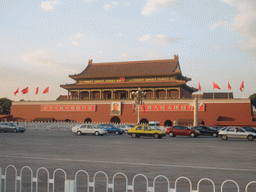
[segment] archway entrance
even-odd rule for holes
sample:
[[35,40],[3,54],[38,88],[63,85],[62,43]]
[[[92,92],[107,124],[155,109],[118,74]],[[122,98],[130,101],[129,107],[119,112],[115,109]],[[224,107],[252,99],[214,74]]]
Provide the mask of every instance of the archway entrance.
[[84,121],[84,123],[91,123],[93,121],[89,118],[86,118]]
[[170,120],[166,120],[164,123],[164,126],[167,127],[171,127],[173,125],[171,121]]
[[148,124],[148,120],[144,118],[140,120],[140,124]]
[[120,124],[120,122],[121,122],[119,117],[115,116],[111,118],[110,123]]

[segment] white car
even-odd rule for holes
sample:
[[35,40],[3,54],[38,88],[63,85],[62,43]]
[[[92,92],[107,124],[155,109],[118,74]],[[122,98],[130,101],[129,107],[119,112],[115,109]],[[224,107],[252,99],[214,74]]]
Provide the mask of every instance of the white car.
[[148,125],[149,125],[151,129],[157,130],[161,130],[160,127],[160,122],[158,121],[150,121]]
[[219,135],[223,140],[227,140],[229,138],[240,138],[249,139],[247,140],[252,141],[255,137],[256,139],[256,133],[251,132],[247,131],[241,127],[229,126],[230,127],[225,127],[220,130],[219,131]]
[[124,130],[125,132],[129,131],[127,130],[130,129],[134,127],[135,126],[124,124],[122,125],[121,125],[117,128]]
[[93,125],[89,124],[79,124],[81,125],[76,125],[76,126],[71,128],[71,131],[77,134],[77,135],[88,134],[93,134],[97,136],[99,135],[103,136],[101,135],[107,134],[107,131],[105,129],[95,128]]

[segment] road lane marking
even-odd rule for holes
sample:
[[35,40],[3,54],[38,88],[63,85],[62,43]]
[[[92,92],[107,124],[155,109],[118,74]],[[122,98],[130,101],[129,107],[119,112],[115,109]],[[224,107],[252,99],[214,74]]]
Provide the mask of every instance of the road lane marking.
[[113,164],[132,165],[150,166],[165,167],[183,168],[200,169],[220,170],[233,171],[239,171],[252,172],[256,172],[256,169],[230,168],[211,167],[193,166],[179,165],[161,164],[142,163],[123,162],[118,162],[100,161],[88,160],[70,159],[62,159],[54,158],[36,157],[31,157],[13,156],[0,156],[0,158],[10,158],[29,159],[45,160],[60,161],[66,161],[85,162],[90,163]]

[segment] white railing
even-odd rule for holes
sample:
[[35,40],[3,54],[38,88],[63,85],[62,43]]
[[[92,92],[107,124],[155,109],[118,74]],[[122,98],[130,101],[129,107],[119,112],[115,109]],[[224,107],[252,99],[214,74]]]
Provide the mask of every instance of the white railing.
[[[53,173],[52,179],[50,178],[50,174],[47,168],[43,167],[37,169],[35,177],[34,177],[32,169],[28,166],[22,167],[18,176],[17,168],[13,165],[8,165],[5,169],[3,174],[1,166],[0,169],[0,192],[5,191],[3,192],[13,191],[17,192],[18,191],[22,192],[23,182],[23,177],[24,179],[23,173],[26,168],[30,172],[30,191],[33,192],[34,190],[33,186],[35,186],[35,191],[38,192],[38,188],[39,182],[42,182],[39,177],[41,172],[45,171],[47,175],[47,180],[46,184],[47,192],[49,192],[51,187],[52,191],[55,191],[56,173],[58,171],[64,174],[64,183],[62,187],[65,192],[75,192],[79,190],[78,181],[78,174],[82,173],[86,174],[87,192],[89,192],[90,187],[95,192],[96,187],[96,178],[98,174],[103,174],[105,178],[106,188],[106,192],[110,189],[113,192],[115,191],[115,184],[116,176],[120,175],[125,178],[125,190],[126,192],[130,191],[135,192],[135,183],[137,177],[142,177],[146,182],[146,192],[154,192],[156,188],[156,180],[160,178],[166,180],[168,192],[175,192],[179,189],[178,182],[181,180],[185,180],[189,185],[189,192],[199,192],[201,183],[204,181],[208,182],[212,186],[210,191],[216,192],[216,185],[211,179],[207,178],[203,178],[197,183],[195,191],[193,188],[192,183],[189,178],[183,176],[176,179],[173,187],[170,187],[170,181],[165,175],[160,175],[156,176],[153,180],[153,185],[149,186],[148,178],[143,174],[138,174],[133,177],[131,185],[129,185],[128,178],[124,173],[120,172],[116,173],[111,180],[110,180],[108,175],[105,172],[101,171],[96,172],[93,176],[93,179],[90,183],[90,177],[88,173],[84,170],[80,170],[76,172],[73,180],[67,178],[67,174],[64,170],[60,168],[56,169]],[[223,192],[225,187],[225,183],[233,183],[234,188],[231,190],[235,192],[239,192],[240,188],[238,184],[233,180],[228,179],[228,180],[223,181],[220,187],[220,191]],[[7,185],[7,176],[10,169],[14,169],[14,185]],[[248,192],[248,188],[254,184],[254,192],[255,188],[256,181],[252,181],[247,184],[245,188],[245,192]],[[19,185],[19,191],[18,188],[18,183]],[[210,189],[207,187],[208,191]],[[27,185],[26,188],[29,188]],[[230,192],[230,186],[229,187]]]
[[[66,121],[60,122],[40,122],[25,122],[27,121],[22,122],[10,121],[11,122],[17,124],[22,127],[27,128],[25,129],[43,130],[69,130],[74,126],[78,124],[83,124],[83,122],[71,121],[73,122],[64,122]],[[116,127],[119,127],[119,125],[124,125],[122,124],[115,124],[107,122],[96,122],[92,123],[88,123],[97,126],[100,124],[111,124]],[[131,124],[127,123],[125,123],[129,125]]]

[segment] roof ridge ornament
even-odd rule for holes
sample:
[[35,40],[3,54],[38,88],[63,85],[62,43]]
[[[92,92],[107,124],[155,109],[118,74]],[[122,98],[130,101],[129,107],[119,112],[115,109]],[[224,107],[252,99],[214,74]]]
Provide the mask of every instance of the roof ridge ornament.
[[93,59],[92,61],[92,59],[88,61],[88,65],[92,64]]
[[179,54],[175,55],[174,54],[174,59],[177,60],[179,60],[178,55]]

